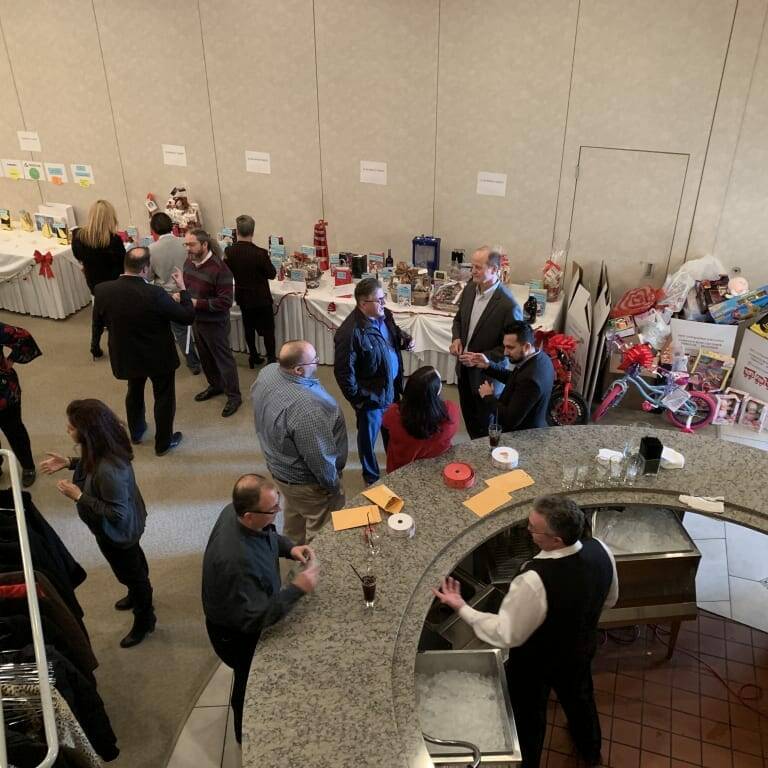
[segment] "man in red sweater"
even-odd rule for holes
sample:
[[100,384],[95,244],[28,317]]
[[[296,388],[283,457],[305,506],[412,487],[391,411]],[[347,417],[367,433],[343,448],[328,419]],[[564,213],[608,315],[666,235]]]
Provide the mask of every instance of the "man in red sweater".
[[184,265],[184,282],[191,296],[195,309],[194,332],[196,345],[202,368],[208,382],[208,387],[194,397],[197,402],[204,401],[223,393],[228,397],[222,413],[223,417],[231,416],[237,411],[242,402],[236,365],[230,345],[230,311],[233,301],[234,286],[232,273],[222,261],[218,243],[212,240],[210,235],[202,229],[194,229],[186,234],[184,243],[188,257]]

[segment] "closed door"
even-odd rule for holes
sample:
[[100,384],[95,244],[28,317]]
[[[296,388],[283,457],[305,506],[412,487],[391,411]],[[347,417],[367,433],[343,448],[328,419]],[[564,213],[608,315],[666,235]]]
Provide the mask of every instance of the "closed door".
[[660,287],[667,273],[678,217],[689,156],[683,154],[582,146],[580,151],[569,241],[568,258],[581,264],[594,298],[601,261],[606,262],[613,299],[617,301],[627,289],[648,284]]

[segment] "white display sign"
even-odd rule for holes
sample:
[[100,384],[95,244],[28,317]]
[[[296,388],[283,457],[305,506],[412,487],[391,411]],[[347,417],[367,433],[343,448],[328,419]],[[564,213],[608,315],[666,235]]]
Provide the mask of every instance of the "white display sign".
[[94,184],[95,182],[92,166],[88,164],[71,164],[70,167],[74,182],[85,188],[86,188]]
[[735,389],[745,391],[763,401],[768,401],[768,340],[748,328],[744,333],[734,369],[728,386]]
[[672,344],[680,344],[686,355],[691,356],[696,356],[701,348],[720,354],[731,356],[733,352],[738,326],[734,325],[723,325],[712,323],[706,323],[674,318],[671,321],[671,336]]
[[271,153],[245,150],[246,171],[252,173],[271,174]]
[[48,162],[44,163],[46,174],[48,181],[56,185],[64,184],[68,182],[68,178],[65,165],[62,163],[55,163]]
[[23,161],[22,164],[24,178],[28,180],[37,181],[45,180],[43,165],[41,162],[31,161]]
[[2,159],[1,162],[4,176],[15,180],[23,179],[23,170],[20,161],[9,159]]
[[184,145],[178,145],[162,144],[163,161],[165,165],[174,166],[187,167],[187,162],[186,149]]
[[41,145],[38,133],[31,131],[17,131],[17,135],[21,151],[41,152]]
[[387,163],[383,162],[370,161],[360,160],[360,182],[365,183],[381,185],[387,185]]
[[477,194],[480,195],[506,197],[507,174],[481,171],[477,175]]

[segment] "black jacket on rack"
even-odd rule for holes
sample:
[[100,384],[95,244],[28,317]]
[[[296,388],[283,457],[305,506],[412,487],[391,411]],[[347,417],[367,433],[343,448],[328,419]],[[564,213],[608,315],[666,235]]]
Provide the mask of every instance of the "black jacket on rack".
[[[78,619],[82,619],[83,611],[75,595],[75,588],[83,583],[87,574],[66,548],[58,535],[35,506],[29,493],[23,491],[22,498],[30,541],[30,546],[35,569],[45,574],[56,589],[63,601]],[[4,573],[21,570],[22,566],[11,490],[2,490],[0,494],[0,572]]]

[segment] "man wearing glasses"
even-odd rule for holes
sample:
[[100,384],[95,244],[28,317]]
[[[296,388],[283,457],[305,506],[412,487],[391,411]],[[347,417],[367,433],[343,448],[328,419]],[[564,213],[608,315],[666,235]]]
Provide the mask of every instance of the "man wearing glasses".
[[356,307],[337,330],[334,339],[334,374],[343,394],[355,409],[357,426],[357,442],[363,477],[368,486],[379,480],[380,472],[375,450],[384,411],[394,402],[399,401],[403,388],[403,367],[401,351],[414,347],[411,337],[396,325],[391,311],[385,308],[385,295],[381,284],[374,278],[364,278],[355,286]]
[[[214,651],[225,664],[235,671],[230,703],[232,708],[236,741],[241,742],[243,704],[246,686],[254,652],[262,631],[284,617],[304,594],[314,591],[319,577],[318,564],[311,547],[295,545],[289,538],[277,534],[273,523],[280,506],[280,495],[276,486],[264,477],[251,473],[238,478],[233,491],[232,502],[223,509],[212,531],[205,551],[203,565],[202,596],[207,629]],[[287,586],[282,587],[277,557],[290,558],[306,566]]]
[[478,638],[496,647],[511,648],[506,670],[511,700],[520,742],[524,768],[538,768],[545,736],[547,703],[550,690],[554,690],[567,718],[572,739],[581,758],[590,766],[601,763],[601,729],[594,699],[591,665],[597,646],[597,626],[602,610],[616,604],[619,588],[614,557],[606,545],[591,536],[591,529],[582,511],[574,501],[560,496],[544,496],[537,499],[528,519],[528,531],[541,552],[522,566],[520,573],[514,578],[497,614],[480,612],[465,604],[457,581],[448,576],[434,593],[440,601],[459,612],[459,616],[470,625]]
[[279,363],[267,365],[259,374],[251,390],[256,430],[268,468],[285,500],[284,534],[299,545],[311,540],[327,521],[331,512],[342,508],[346,504],[341,475],[347,459],[347,434],[343,415],[338,405],[317,378],[318,357],[315,348],[307,341],[292,341],[284,344],[279,353]]

